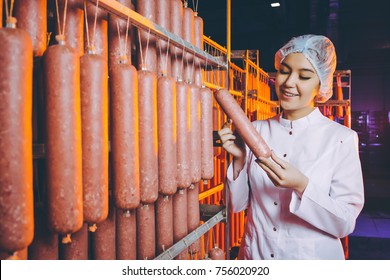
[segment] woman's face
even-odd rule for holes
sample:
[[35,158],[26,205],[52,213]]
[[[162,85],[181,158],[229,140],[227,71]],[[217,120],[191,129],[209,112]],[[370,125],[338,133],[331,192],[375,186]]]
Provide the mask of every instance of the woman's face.
[[284,59],[276,76],[275,87],[278,98],[280,102],[280,105],[283,109],[284,117],[288,119],[293,120],[306,116],[313,110],[314,106],[315,97],[319,94],[320,82],[319,78],[310,62],[305,57],[302,53],[291,53]]

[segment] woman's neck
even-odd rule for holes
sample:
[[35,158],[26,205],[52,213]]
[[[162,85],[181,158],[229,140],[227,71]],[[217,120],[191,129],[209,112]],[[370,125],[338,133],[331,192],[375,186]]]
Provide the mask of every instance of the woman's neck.
[[308,115],[312,112],[314,111],[315,107],[311,107],[304,110],[298,110],[300,111],[294,110],[283,110],[282,115],[283,118],[292,121],[294,121],[307,116]]

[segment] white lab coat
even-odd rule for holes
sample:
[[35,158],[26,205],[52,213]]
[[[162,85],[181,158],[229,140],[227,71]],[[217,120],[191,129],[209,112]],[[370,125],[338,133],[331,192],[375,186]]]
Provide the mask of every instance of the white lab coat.
[[279,115],[267,120],[253,122],[254,126],[277,156],[289,162],[309,178],[309,182],[302,196],[289,189],[275,187],[271,181],[255,160],[253,153],[247,149],[247,158],[245,166],[234,181],[232,164],[228,167],[226,183],[230,191],[232,211],[239,212],[248,208],[245,233],[241,243],[239,259],[345,259],[340,239],[351,233],[354,229],[356,219],[362,209],[364,202],[363,181],[358,150],[358,138],[356,132],[323,116],[317,108],[306,117],[293,121],[286,120]]

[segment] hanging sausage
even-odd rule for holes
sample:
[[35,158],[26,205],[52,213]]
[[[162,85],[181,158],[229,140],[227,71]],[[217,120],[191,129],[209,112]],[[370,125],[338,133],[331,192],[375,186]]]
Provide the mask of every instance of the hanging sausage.
[[[127,60],[129,64],[132,64],[131,55],[128,55],[134,42],[133,33],[129,23],[125,20],[120,18],[114,14],[109,14],[108,27],[108,38],[109,66],[110,69],[113,64],[119,63],[119,62],[123,55],[127,55]],[[134,6],[131,0],[118,0],[119,3],[133,10],[134,10]],[[123,39],[124,36],[127,39]]]
[[84,223],[82,228],[76,232],[72,234],[72,242],[65,244],[60,244],[60,258],[64,260],[88,260],[88,224]]
[[202,179],[207,180],[211,179],[214,175],[214,166],[213,143],[213,106],[212,102],[213,97],[212,93],[210,89],[204,87],[200,89],[201,120],[201,175]]
[[14,12],[15,10],[15,15],[18,20],[17,24],[19,28],[23,29],[28,32],[32,40],[33,44],[33,50],[34,56],[42,56],[46,48],[47,43],[47,0],[37,0],[33,1],[15,1]]
[[[48,215],[48,222],[51,229],[63,235],[72,233],[80,229],[83,223],[82,186],[82,155],[80,97],[80,61],[79,54],[72,48],[65,44],[63,30],[56,37],[58,44],[50,46],[44,53],[43,65],[45,78],[46,118],[46,159],[47,181]],[[69,238],[62,241],[69,242]]]
[[[157,49],[156,40],[155,36],[150,34],[150,31],[143,30],[139,30],[140,47],[140,51],[138,53],[138,69],[146,68],[148,70],[154,73],[157,73]],[[136,0],[136,11],[150,21],[155,22],[156,20],[156,4],[154,0]]]
[[0,121],[0,218],[0,249],[11,253],[25,248],[32,242],[34,231],[33,196],[33,181],[32,173],[33,169],[32,146],[32,100],[33,50],[31,38],[26,31],[16,28],[16,19],[10,16],[7,19],[7,27],[0,28],[0,96],[1,100]]
[[[181,0],[170,0],[170,31],[177,36],[182,37],[182,32],[183,10],[183,6]],[[179,48],[171,45],[170,49],[171,57],[171,74],[173,78],[177,81],[182,79],[183,60],[182,59],[182,50]]]
[[[157,42],[157,77],[164,75],[171,77],[171,63],[169,52],[169,40],[168,42],[164,40],[160,39]],[[156,2],[156,23],[160,26],[167,30],[170,30],[170,22],[171,18],[170,11],[170,0],[161,0]]]
[[171,195],[175,193],[177,189],[176,174],[177,169],[176,148],[176,97],[175,82],[173,78],[165,76],[158,77],[157,86],[157,105],[158,127],[158,175],[159,193],[167,195]]
[[131,65],[126,62],[111,65],[110,78],[111,100],[111,140],[113,185],[115,206],[122,210],[134,209],[139,205],[140,199],[140,183],[138,131],[138,85],[137,70]]
[[151,260],[155,258],[156,234],[155,225],[155,221],[154,204],[141,204],[137,209],[137,259],[144,260]]
[[[194,45],[198,48],[202,50],[203,50],[203,31],[204,27],[203,18],[199,17],[197,12],[194,12]],[[199,58],[195,58],[194,81],[194,83],[200,87],[201,87],[203,82],[202,79],[202,70],[201,61]]]
[[177,114],[177,177],[176,176],[178,188],[185,188],[189,187],[191,183],[190,168],[190,149],[189,151],[190,143],[190,129],[189,125],[190,121],[189,117],[190,107],[190,92],[189,85],[181,81],[176,82]]
[[116,214],[116,259],[121,260],[135,260],[137,256],[136,241],[137,240],[136,235],[136,210],[128,210],[122,211],[124,210],[117,209]]
[[156,201],[158,196],[158,157],[157,124],[157,81],[156,76],[152,71],[142,70],[138,72],[138,90],[139,128],[139,140],[142,145],[139,145],[140,167],[140,194],[142,203],[152,203]]
[[[200,220],[199,197],[199,183],[194,183],[196,184],[191,184],[191,185],[187,190],[187,218],[188,232],[191,232],[198,228],[200,224]],[[189,253],[192,254],[198,253],[200,250],[200,239],[197,239],[189,248]]]
[[[95,15],[93,16],[88,16],[88,26],[94,26],[94,31],[91,35],[91,40],[90,44],[95,46],[96,53],[102,55],[107,62],[108,58],[108,23],[107,19],[108,17],[107,12],[99,7],[99,1],[96,1],[97,4],[91,3],[90,1],[86,1],[86,7],[87,15]],[[85,45],[87,45],[87,36],[84,36]]]
[[59,259],[59,254],[58,235],[49,229],[47,223],[47,214],[44,208],[38,205],[35,209],[35,213],[34,220],[35,224],[34,229],[34,238],[31,244],[28,249],[28,259],[35,260],[55,260]]
[[173,207],[172,202],[173,196],[163,195],[160,194],[157,200],[156,205],[156,239],[157,255],[162,253],[173,245]]
[[[64,34],[67,45],[72,48],[81,56],[84,54],[84,1],[82,0],[58,0],[59,13],[59,17],[64,19],[64,23],[65,27],[61,26],[57,26],[57,30],[62,28],[66,29],[60,32]],[[66,7],[66,21],[63,13],[65,10],[65,5]],[[33,0],[29,2],[34,2]]]
[[116,211],[110,200],[109,213],[108,218],[101,223],[97,224],[96,231],[91,234],[92,238],[91,247],[92,258],[96,260],[116,260]]
[[[173,195],[173,218],[174,216],[173,225],[173,239],[175,243],[179,241],[183,238],[188,234],[187,213],[187,189],[179,189],[175,195]],[[179,255],[175,257],[175,259],[182,260],[188,260],[188,252],[187,248],[182,251]]]
[[[188,7],[187,8],[187,3],[185,0],[184,5],[182,27],[182,38],[189,43],[193,45],[195,44],[194,29],[194,13],[192,9]],[[183,80],[189,83],[193,83],[194,79],[194,63],[193,58],[194,60],[193,54],[188,53],[184,53],[184,65]]]
[[191,84],[190,87],[190,148],[189,146],[190,152],[190,174],[192,183],[198,183],[201,179],[201,143],[200,110],[201,110],[200,105],[200,89],[198,86]]
[[81,86],[80,92],[81,96],[82,137],[83,163],[83,194],[84,222],[91,223],[98,223],[106,219],[108,212],[108,85],[108,78],[106,63],[102,56],[91,52],[82,56],[80,60],[81,76],[80,80]]

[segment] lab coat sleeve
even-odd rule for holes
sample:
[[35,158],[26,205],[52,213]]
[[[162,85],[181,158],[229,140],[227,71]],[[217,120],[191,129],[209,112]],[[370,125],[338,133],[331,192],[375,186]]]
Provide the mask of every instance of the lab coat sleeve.
[[290,212],[316,227],[336,237],[341,238],[346,236],[354,231],[356,219],[363,207],[364,199],[363,181],[361,167],[358,150],[358,139],[357,135],[354,131],[339,145],[338,150],[335,154],[334,167],[334,174],[332,178],[329,193],[324,193],[309,177],[309,183],[301,198],[294,191],[290,204]]
[[226,184],[229,189],[230,197],[230,204],[231,210],[235,213],[240,212],[246,209],[248,205],[249,195],[248,175],[247,170],[247,162],[244,166],[240,172],[238,177],[233,181],[233,164],[231,163],[227,169],[227,173]]

